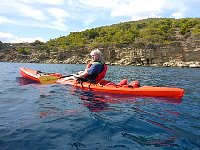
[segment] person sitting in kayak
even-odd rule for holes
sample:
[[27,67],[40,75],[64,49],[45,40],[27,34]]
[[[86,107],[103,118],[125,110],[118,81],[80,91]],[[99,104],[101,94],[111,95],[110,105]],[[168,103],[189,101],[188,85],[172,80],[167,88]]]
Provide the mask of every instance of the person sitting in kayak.
[[70,77],[65,78],[65,80],[74,79],[78,79],[82,80],[86,82],[92,82],[96,83],[105,77],[107,70],[107,65],[105,64],[102,52],[98,49],[94,49],[90,54],[92,59],[91,63],[87,65],[86,69],[83,71],[79,71],[78,74],[73,75],[73,77],[68,78]]

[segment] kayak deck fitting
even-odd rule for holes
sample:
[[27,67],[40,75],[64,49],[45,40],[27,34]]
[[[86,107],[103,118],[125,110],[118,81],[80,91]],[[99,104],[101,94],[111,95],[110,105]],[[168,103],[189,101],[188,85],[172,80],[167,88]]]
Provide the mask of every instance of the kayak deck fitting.
[[183,97],[184,93],[184,89],[175,87],[163,87],[147,86],[143,86],[135,87],[128,85],[121,85],[105,80],[101,80],[105,82],[100,82],[96,84],[87,82],[83,82],[81,83],[75,80],[66,80],[62,78],[62,74],[56,73],[41,73],[41,71],[34,70],[26,68],[20,67],[20,74],[25,78],[41,83],[41,81],[43,81],[42,83],[50,84],[52,83],[63,84],[72,85],[72,86],[81,88],[85,90],[97,91],[101,92],[117,94],[125,94],[137,96],[152,97],[163,97],[174,98],[179,99]]

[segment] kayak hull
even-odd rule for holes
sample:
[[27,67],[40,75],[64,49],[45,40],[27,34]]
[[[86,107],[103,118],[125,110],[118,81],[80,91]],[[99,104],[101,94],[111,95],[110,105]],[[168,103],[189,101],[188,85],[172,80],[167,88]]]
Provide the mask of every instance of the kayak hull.
[[[124,85],[119,85],[115,84],[107,85],[95,84],[86,82],[80,83],[75,80],[65,80],[64,78],[56,79],[55,83],[60,84],[64,84],[71,85],[75,87],[81,88],[85,90],[89,90],[94,91],[109,93],[118,94],[125,94],[137,96],[150,97],[162,97],[175,98],[179,99],[183,97],[184,93],[184,89],[179,88],[175,87],[161,87],[147,86],[135,87]],[[38,73],[38,71],[26,68],[21,67],[20,70],[20,74],[25,78],[38,82],[40,82],[39,78],[42,76],[43,77],[48,76],[46,75],[42,75]],[[56,76],[56,74],[51,74],[53,73],[49,74],[52,76]]]
[[74,80],[69,80],[65,81],[64,79],[58,79],[56,82],[56,83],[63,84],[71,85],[87,90],[103,92],[109,93],[120,94],[126,94],[138,96],[151,97],[163,97],[178,98],[182,98],[184,94],[184,89],[173,87],[161,87],[147,86],[135,87],[137,88],[124,86],[114,85],[108,85],[93,84],[86,82],[84,82],[81,84]]

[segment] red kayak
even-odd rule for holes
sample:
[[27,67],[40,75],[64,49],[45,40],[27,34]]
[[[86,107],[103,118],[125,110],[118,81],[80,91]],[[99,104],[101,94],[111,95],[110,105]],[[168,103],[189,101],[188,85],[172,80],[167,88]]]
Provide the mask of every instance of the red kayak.
[[41,83],[55,83],[71,85],[77,87],[87,90],[98,91],[108,93],[121,94],[125,94],[137,96],[152,97],[164,97],[175,98],[179,99],[183,97],[184,93],[184,89],[173,87],[160,87],[148,86],[144,86],[125,84],[116,84],[112,82],[106,80],[102,80],[98,83],[96,84],[87,82],[83,82],[81,83],[75,80],[65,80],[62,76],[61,74],[55,73],[47,73],[41,74],[41,71],[33,70],[26,68],[21,67],[20,70],[21,75],[25,78]]

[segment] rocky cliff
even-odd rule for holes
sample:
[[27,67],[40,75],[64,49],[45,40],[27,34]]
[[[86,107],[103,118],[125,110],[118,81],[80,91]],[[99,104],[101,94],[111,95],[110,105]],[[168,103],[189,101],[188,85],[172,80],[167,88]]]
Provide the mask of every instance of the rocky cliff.
[[[122,65],[145,66],[164,66],[169,67],[173,66],[182,67],[200,67],[200,42],[199,38],[192,37],[186,38],[185,36],[181,36],[177,31],[176,38],[177,40],[172,43],[173,44],[168,44],[160,46],[154,46],[148,45],[144,48],[140,49],[134,48],[130,45],[125,47],[119,48],[113,46],[103,47],[98,48],[104,53],[106,62],[107,64],[116,65]],[[30,43],[20,43],[16,44],[6,43],[0,43],[0,62],[14,62],[47,63],[71,63],[69,64],[79,63],[77,64],[86,63],[90,58],[89,53],[91,49],[86,47],[78,49],[70,50],[65,50],[54,52],[56,51],[41,51],[37,50],[37,47]],[[30,50],[29,52],[25,53],[20,53],[18,48],[26,48]]]

